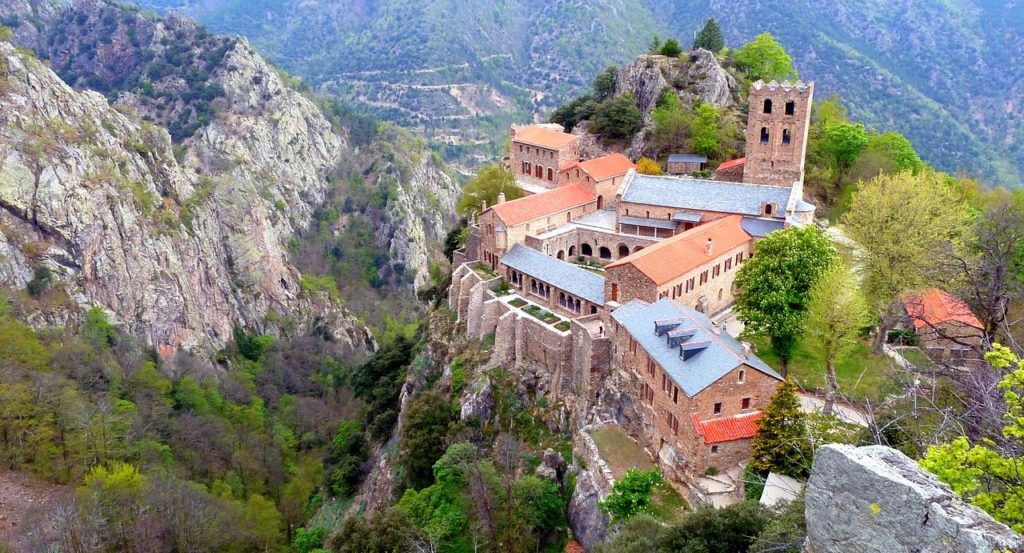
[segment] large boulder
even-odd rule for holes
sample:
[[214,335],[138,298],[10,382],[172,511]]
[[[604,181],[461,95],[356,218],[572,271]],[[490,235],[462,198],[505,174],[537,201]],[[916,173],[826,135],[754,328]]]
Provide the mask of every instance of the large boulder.
[[602,476],[593,472],[597,468],[591,468],[580,472],[577,477],[576,484],[569,505],[568,513],[570,526],[574,537],[587,551],[591,551],[595,546],[605,541],[610,523],[610,518],[600,507],[601,495],[599,481]]
[[930,553],[990,553],[994,551],[1021,551],[1024,547],[1024,539],[977,508],[967,504],[948,487],[904,454],[884,446],[855,447],[844,445],[827,445],[817,451],[806,493],[807,553],[892,553],[907,552]]

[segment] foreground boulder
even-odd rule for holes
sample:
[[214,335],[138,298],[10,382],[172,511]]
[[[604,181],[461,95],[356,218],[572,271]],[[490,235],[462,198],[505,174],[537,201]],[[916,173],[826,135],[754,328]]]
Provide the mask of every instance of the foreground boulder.
[[967,504],[948,487],[904,454],[883,446],[856,447],[843,445],[828,445],[817,451],[806,493],[807,553],[853,552],[880,553],[915,552],[926,553],[951,552],[963,553],[1024,550],[1024,539],[979,509]]

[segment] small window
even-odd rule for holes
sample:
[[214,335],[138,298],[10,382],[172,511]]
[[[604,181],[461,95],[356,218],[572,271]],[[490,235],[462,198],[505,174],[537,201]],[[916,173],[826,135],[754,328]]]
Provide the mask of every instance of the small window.
[[738,382],[740,383],[744,383],[745,379],[745,371],[741,369],[738,373]]
[[742,398],[741,408],[744,410],[750,409],[750,404],[751,400],[748,396],[747,398]]
[[770,135],[767,127],[762,127],[760,135],[760,144],[769,144],[770,140]]
[[773,205],[769,203],[765,204],[764,211],[765,215],[772,215],[773,209]]
[[713,410],[713,414],[717,415],[721,414],[722,410],[722,403],[717,401],[714,405]]
[[711,453],[713,454],[717,454],[718,452],[718,446],[716,445],[712,445],[711,448]]
[[763,107],[763,113],[767,114],[771,114],[773,106],[772,101],[771,99],[765,99]]
[[784,129],[783,132],[782,143],[785,145],[791,144],[792,140],[791,131],[788,129]]
[[788,115],[794,115],[795,113],[795,101],[791,100],[786,102],[785,109],[785,114]]

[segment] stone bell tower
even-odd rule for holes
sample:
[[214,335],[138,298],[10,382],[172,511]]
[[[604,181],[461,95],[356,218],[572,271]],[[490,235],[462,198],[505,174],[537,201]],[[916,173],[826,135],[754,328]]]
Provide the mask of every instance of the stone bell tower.
[[744,183],[789,186],[803,182],[807,137],[810,119],[814,85],[810,83],[784,81],[780,84],[774,81],[767,84],[759,80],[752,85],[749,97],[749,111],[746,138],[746,157],[744,176]]

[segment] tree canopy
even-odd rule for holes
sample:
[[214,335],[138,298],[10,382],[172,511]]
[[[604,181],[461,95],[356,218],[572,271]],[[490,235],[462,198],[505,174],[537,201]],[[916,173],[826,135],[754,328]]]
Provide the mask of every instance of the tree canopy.
[[661,175],[663,172],[659,163],[652,159],[646,157],[642,157],[637,160],[636,167],[637,172],[641,174],[652,175]]
[[660,45],[659,54],[671,57],[677,57],[682,54],[683,51],[681,46],[675,38],[670,38]]
[[499,194],[504,193],[506,201],[522,197],[525,193],[516,184],[513,174],[497,165],[492,164],[481,167],[476,176],[469,180],[464,189],[457,208],[458,214],[465,215],[481,208],[482,202],[486,201],[488,206],[496,205]]
[[744,70],[750,79],[755,80],[761,79],[766,81],[798,78],[798,74],[792,63],[792,59],[785,50],[770,33],[762,33],[736,51],[735,58],[737,66]]
[[591,119],[591,130],[610,139],[623,139],[631,137],[642,126],[643,120],[642,115],[631,94],[627,93],[622,96],[611,99],[597,106]]
[[715,19],[711,16],[706,22],[703,28],[699,32],[696,37],[693,44],[693,49],[702,48],[716,54],[725,48],[725,42],[720,28]]
[[809,472],[813,455],[807,437],[807,426],[806,415],[801,411],[796,386],[792,381],[788,380],[779,385],[765,410],[764,415],[759,422],[759,430],[753,441],[751,465],[755,470],[763,474],[774,472],[798,478],[806,478]]
[[794,227],[774,232],[755,244],[755,255],[742,265],[735,281],[738,291],[736,298],[736,312],[751,334],[769,336],[774,351],[786,366],[802,330],[811,288],[822,274],[837,262],[838,255],[830,239],[814,226]]
[[719,124],[719,114],[715,106],[709,103],[701,102],[695,110],[691,131],[691,149],[695,152],[710,157],[716,156],[721,146],[719,138],[721,130]]

